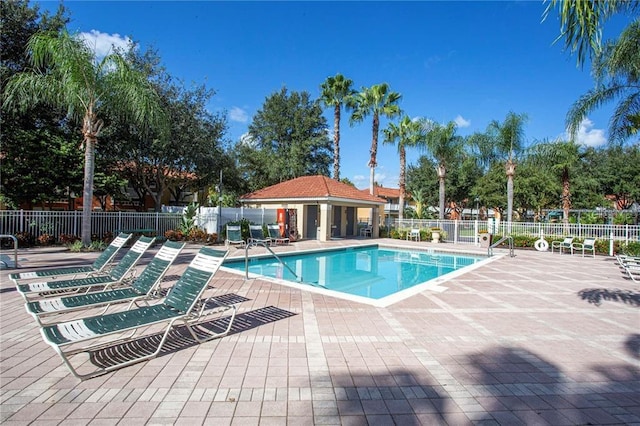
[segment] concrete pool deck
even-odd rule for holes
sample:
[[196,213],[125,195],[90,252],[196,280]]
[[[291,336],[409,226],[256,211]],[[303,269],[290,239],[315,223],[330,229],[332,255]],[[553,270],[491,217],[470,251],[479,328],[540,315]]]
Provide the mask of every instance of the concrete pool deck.
[[[42,339],[37,326],[7,276],[16,270],[0,269],[0,424],[123,424],[300,425],[323,424],[341,425],[594,424],[640,424],[640,288],[621,273],[613,258],[517,250],[514,259],[506,256],[443,283],[444,291],[426,290],[383,309],[257,279],[246,281],[240,276],[220,270],[208,292],[236,302],[239,313],[229,336],[199,345],[181,335],[157,358],[82,382],[71,375],[55,352]],[[74,254],[59,248],[20,249],[17,257],[22,272],[39,267],[92,262],[96,253]],[[277,252],[344,245],[373,243],[483,252],[470,246],[385,240],[304,241],[277,248]],[[163,285],[170,286],[179,276],[200,246],[189,244],[170,271]],[[245,251],[231,248],[232,254],[243,255]],[[251,248],[250,253],[259,253],[263,248]],[[152,256],[153,248],[141,264]]]

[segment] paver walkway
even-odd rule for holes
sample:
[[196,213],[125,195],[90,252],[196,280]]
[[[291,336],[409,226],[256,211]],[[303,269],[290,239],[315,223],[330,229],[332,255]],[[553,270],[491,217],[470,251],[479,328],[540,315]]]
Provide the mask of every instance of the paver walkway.
[[[26,312],[4,269],[0,273],[0,424],[120,424],[301,425],[324,424],[347,425],[445,425],[490,424],[513,425],[640,424],[640,287],[623,276],[612,258],[594,258],[516,250],[516,258],[504,257],[445,283],[445,292],[426,291],[383,309],[259,280],[244,281],[242,276],[220,271],[211,293],[236,301],[239,312],[231,335],[199,346],[177,332],[170,348],[155,359],[82,382],[71,375],[53,350],[43,342],[35,322]],[[31,249],[18,253],[22,271],[46,264],[88,263],[96,254],[74,254],[58,249]],[[166,286],[176,279],[199,247],[189,246],[169,273]],[[295,243],[281,251],[314,248],[321,244],[313,241]],[[343,240],[325,245],[357,244],[364,242]],[[403,240],[402,245],[428,246]],[[373,240],[379,243],[399,243],[392,240]],[[439,248],[455,248],[446,243]]]

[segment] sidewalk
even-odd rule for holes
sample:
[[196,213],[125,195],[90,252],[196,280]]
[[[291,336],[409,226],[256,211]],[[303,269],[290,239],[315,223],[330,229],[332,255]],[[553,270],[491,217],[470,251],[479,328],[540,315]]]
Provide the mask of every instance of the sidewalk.
[[[238,302],[239,312],[230,336],[198,345],[180,335],[158,358],[82,382],[71,375],[51,347],[43,342],[35,321],[25,312],[22,300],[6,276],[15,270],[0,270],[0,422],[4,424],[83,424],[286,425],[389,425],[640,424],[640,288],[622,275],[612,258],[572,256],[517,250],[514,259],[507,256],[444,283],[445,292],[426,291],[383,309],[257,280],[244,281],[242,276],[220,271],[212,292]],[[18,258],[22,271],[41,266],[91,262],[96,254],[74,254],[57,248],[20,250]],[[165,286],[176,280],[200,246],[188,246],[169,272]],[[280,251],[363,243],[357,240],[341,240],[323,244],[313,241],[294,243]],[[429,243],[367,239],[365,243],[391,243],[424,247]],[[437,248],[468,250],[468,246],[441,245]],[[232,249],[233,255],[244,255],[244,250]]]

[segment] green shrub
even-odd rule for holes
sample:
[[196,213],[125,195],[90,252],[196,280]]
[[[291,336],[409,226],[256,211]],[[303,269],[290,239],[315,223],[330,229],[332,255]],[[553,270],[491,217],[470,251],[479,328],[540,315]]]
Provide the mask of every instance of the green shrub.
[[68,247],[71,252],[79,252],[83,251],[84,247],[82,241],[78,240],[76,240],[71,243],[67,244]]
[[99,240],[97,241],[93,241],[87,249],[89,251],[103,251],[106,249],[107,245],[103,241]]
[[640,241],[631,241],[621,246],[620,247],[620,252],[623,254],[630,256],[640,256]]

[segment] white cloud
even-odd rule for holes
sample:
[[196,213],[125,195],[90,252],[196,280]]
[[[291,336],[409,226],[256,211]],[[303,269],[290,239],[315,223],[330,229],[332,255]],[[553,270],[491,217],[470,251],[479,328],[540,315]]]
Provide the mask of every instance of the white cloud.
[[243,134],[242,134],[239,139],[240,143],[247,146],[253,147],[257,146],[255,141],[248,132]]
[[454,121],[459,128],[464,128],[469,127],[471,123],[470,120],[468,120],[464,119],[461,115],[457,115]]
[[237,122],[246,123],[248,120],[248,115],[246,111],[241,108],[233,106],[229,112],[229,116],[231,120]]
[[113,52],[114,47],[127,51],[131,47],[132,40],[128,37],[123,37],[118,34],[107,34],[96,30],[92,30],[89,32],[83,32],[79,34],[79,36],[89,48],[95,52],[96,58],[100,59]]
[[580,124],[576,137],[576,141],[578,144],[583,145],[590,147],[594,147],[599,146],[605,144],[607,140],[603,129],[597,129],[593,128],[594,124],[589,118],[585,118]]

